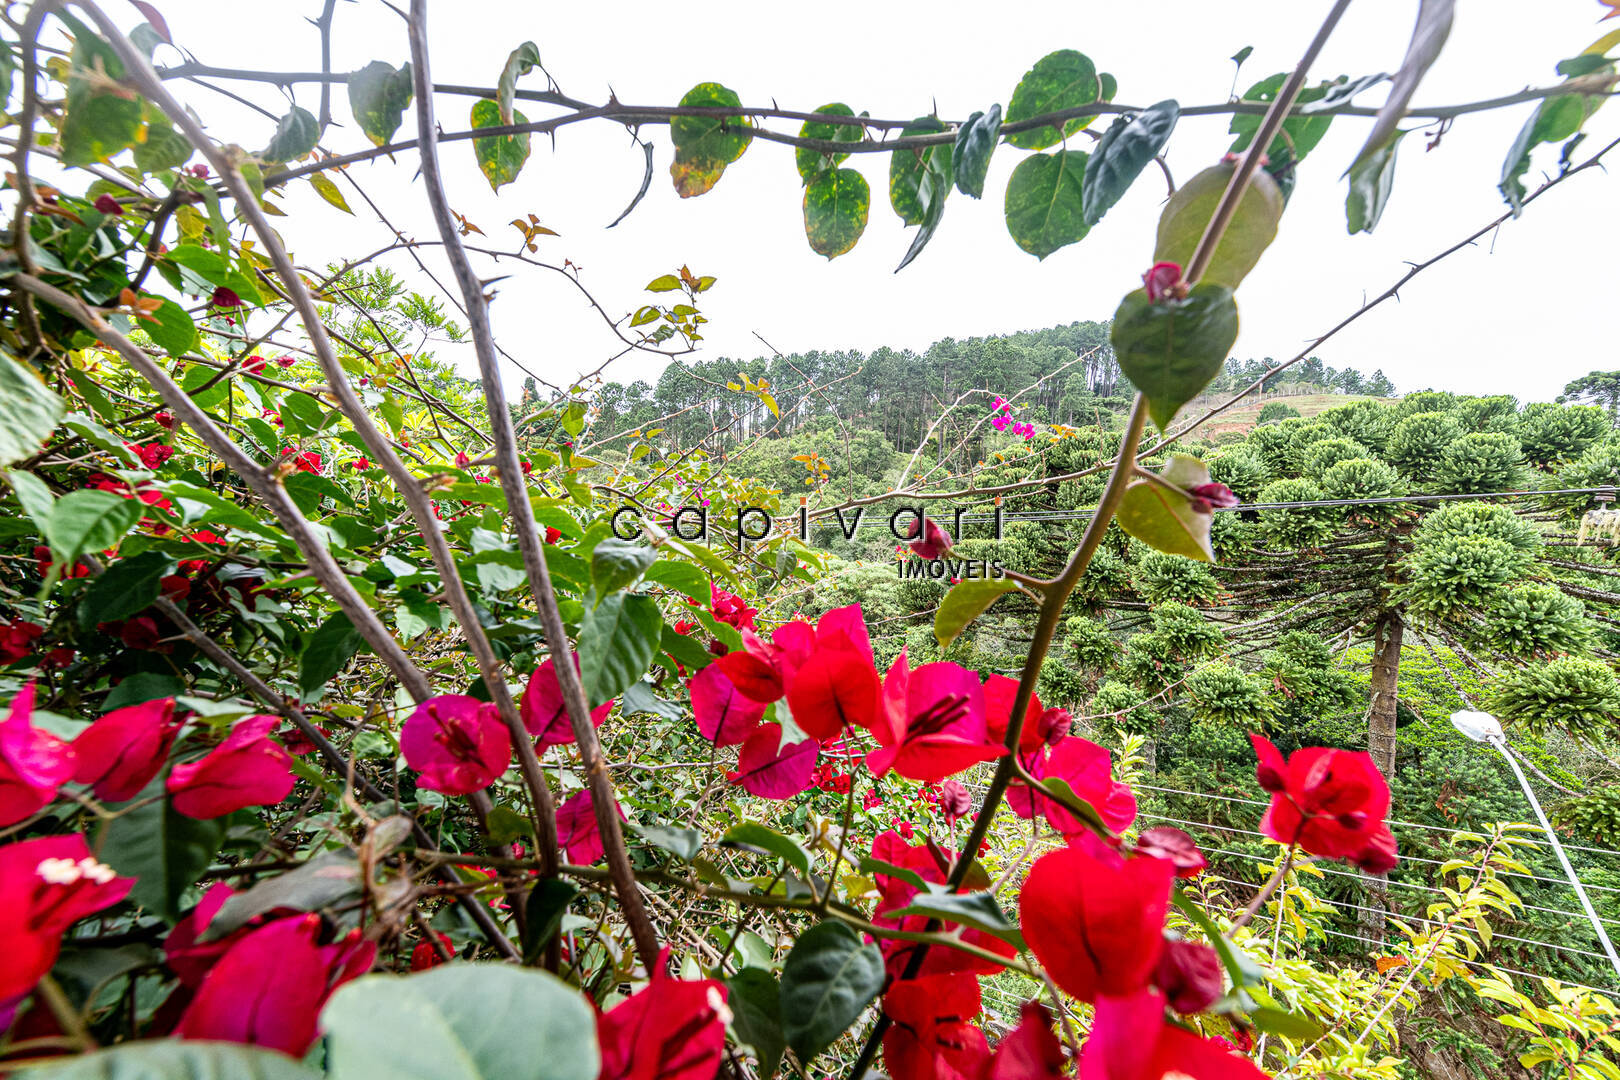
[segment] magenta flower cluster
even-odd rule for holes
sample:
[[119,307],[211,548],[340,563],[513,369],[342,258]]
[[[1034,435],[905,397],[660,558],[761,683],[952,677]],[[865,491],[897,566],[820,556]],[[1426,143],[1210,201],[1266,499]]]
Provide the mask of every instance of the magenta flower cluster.
[[999,396],[995,399],[993,409],[996,414],[990,422],[997,431],[1007,431],[1010,427],[1011,433],[1028,441],[1035,433],[1035,427],[1027,422],[1014,422],[1012,415],[1012,403]]

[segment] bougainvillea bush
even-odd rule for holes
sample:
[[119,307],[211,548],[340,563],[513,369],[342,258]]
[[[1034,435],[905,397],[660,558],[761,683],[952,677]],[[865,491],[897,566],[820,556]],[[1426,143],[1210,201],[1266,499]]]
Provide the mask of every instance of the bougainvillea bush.
[[[1138,821],[1132,753],[1114,754],[1035,692],[1069,598],[1115,528],[1164,555],[1212,561],[1211,518],[1238,499],[1197,457],[1168,451],[1176,415],[1220,371],[1237,332],[1236,289],[1277,231],[1299,164],[1331,121],[1384,76],[1305,83],[1346,3],[1334,5],[1297,65],[1228,104],[1233,152],[1177,187],[1112,322],[1112,350],[1137,392],[1084,536],[1055,577],[971,575],[942,587],[932,628],[940,651],[1003,596],[1034,610],[1016,674],[874,645],[861,604],[809,605],[824,561],[790,526],[795,506],[697,446],[592,427],[591,379],[508,401],[501,373],[524,355],[490,330],[490,265],[564,275],[623,347],[673,357],[701,347],[711,274],[661,272],[623,317],[589,294],[579,268],[538,254],[553,230],[521,215],[510,251],[453,208],[439,159],[465,141],[495,190],[524,168],[532,137],[576,121],[670,127],[677,193],[705,194],[759,134],[795,146],[809,246],[830,259],[856,244],[869,214],[869,187],[849,156],[886,154],[891,206],[918,230],[901,267],[923,254],[952,189],[981,198],[991,153],[1025,152],[1008,183],[1004,215],[1016,246],[1042,258],[1079,240],[1165,152],[1180,106],[1116,104],[1116,81],[1072,48],[1040,58],[1000,104],[961,121],[750,108],[717,82],[655,109],[576,101],[551,82],[532,42],[514,49],[459,131],[434,110],[468,91],[431,82],[427,5],[412,4],[398,55],[349,73],[215,70],[177,49],[162,13],[142,0],[133,31],[95,4],[42,2],[5,15],[0,83],[11,111],[0,355],[0,555],[0,1069],[31,1076],[700,1078],[785,1075],[1239,1080],[1281,1070],[1394,1076],[1392,1008],[1469,967],[1456,933],[1414,942],[1398,973],[1320,970],[1293,954],[1303,877],[1329,861],[1375,876],[1397,865],[1388,783],[1368,754],[1314,746],[1286,755],[1256,732],[1252,784],[1275,855],[1263,886],[1227,897],[1187,833]],[[332,214],[370,206],[400,252],[449,266],[409,283],[365,254],[319,269],[296,263],[270,220],[290,183],[311,186]],[[1403,114],[1450,24],[1452,4],[1424,2],[1410,52],[1350,169],[1350,231],[1370,231],[1388,197]],[[1537,196],[1522,181],[1540,144],[1573,138],[1613,84],[1612,36],[1558,69],[1567,82],[1513,99],[1535,111],[1501,181],[1514,214]],[[268,132],[216,138],[171,88],[213,79],[289,87],[295,101]],[[357,166],[407,154],[435,234],[414,240],[375,210]],[[1480,837],[1445,925],[1484,935],[1504,839]],[[918,513],[899,556],[949,561],[964,545]],[[713,389],[779,414],[771,384],[742,375]],[[992,427],[1033,444],[1037,426],[998,397]],[[737,526],[733,541],[682,531],[682,508]],[[463,379],[434,349],[470,344],[480,379]],[[1068,145],[1098,115],[1116,117],[1087,154]],[[1244,691],[1209,671],[1191,689],[1213,700]],[[813,488],[830,473],[830,451],[800,455]],[[315,21],[325,57],[341,14],[329,3]],[[1168,598],[1190,579],[1178,562],[1153,575]],[[780,515],[755,535],[744,507]],[[822,523],[847,507],[805,502]]]

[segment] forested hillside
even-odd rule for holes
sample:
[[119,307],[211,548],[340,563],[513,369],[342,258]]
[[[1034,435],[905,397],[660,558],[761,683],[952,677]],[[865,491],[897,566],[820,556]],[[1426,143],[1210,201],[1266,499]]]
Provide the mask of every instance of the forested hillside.
[[[723,459],[743,454],[730,468],[790,489],[800,486],[806,470],[792,459],[821,450],[837,461],[831,489],[850,495],[880,491],[919,446],[934,467],[960,473],[1024,439],[991,426],[1003,395],[1015,402],[1021,419],[1055,429],[1093,426],[1104,416],[1124,416],[1135,390],[1115,359],[1107,323],[1079,322],[1047,329],[963,340],[943,339],[921,352],[888,348],[767,355],[743,362],[725,358],[669,363],[655,384],[606,382],[594,388],[581,444],[600,454],[624,453],[645,430],[653,429],[684,450]],[[1389,396],[1395,388],[1381,370],[1335,369],[1314,356],[1275,375],[1254,398],[1261,401],[1304,394]],[[1250,385],[1274,365],[1267,359],[1230,360],[1205,391],[1211,399]],[[530,379],[525,400],[536,400]]]

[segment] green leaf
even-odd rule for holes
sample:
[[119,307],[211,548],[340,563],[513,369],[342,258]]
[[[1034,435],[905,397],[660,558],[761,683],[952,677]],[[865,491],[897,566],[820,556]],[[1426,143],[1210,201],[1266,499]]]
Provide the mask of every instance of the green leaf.
[[288,434],[295,437],[315,434],[323,428],[325,420],[325,413],[316,398],[308,394],[294,392],[286,395],[280,403],[280,414]]
[[902,270],[915,259],[932,239],[942,218],[944,206],[951,189],[951,183],[948,160],[936,158],[922,175],[916,197],[925,210],[919,229],[895,272]]
[[181,167],[190,159],[195,151],[185,136],[176,131],[167,117],[161,110],[148,106],[145,111],[146,131],[144,139],[135,145],[133,155],[136,166],[144,173],[156,173]]
[[[1049,113],[1085,106],[1100,99],[1101,86],[1094,64],[1087,56],[1074,50],[1060,50],[1049,54],[1036,63],[1017,85],[1007,109],[1005,124],[1012,125]],[[1007,140],[1011,145],[1028,150],[1040,150],[1052,146],[1090,123],[1089,117],[1066,120],[1061,131],[1055,126],[1049,125],[1008,135]]]
[[340,988],[320,1014],[328,1038],[327,1061],[330,1080],[501,1080],[543,1073],[547,1080],[596,1080],[600,1066],[593,1013],[580,993],[551,974],[501,964],[459,962],[409,976],[369,975]]
[[21,1080],[223,1080],[321,1080],[321,1075],[282,1053],[236,1043],[163,1039],[133,1042],[79,1056],[63,1059],[62,1063],[37,1066],[14,1074]]
[[47,541],[60,562],[71,563],[84,552],[97,552],[113,546],[135,527],[143,515],[144,504],[135,499],[126,499],[110,492],[97,489],[82,489],[70,492],[55,503],[44,529]]
[[299,666],[299,687],[306,701],[318,700],[322,689],[365,644],[364,638],[354,627],[348,616],[340,612],[333,612],[311,635],[300,657]]
[[1016,582],[1005,578],[976,578],[964,580],[951,587],[935,612],[934,631],[941,648],[947,648],[973,620],[977,618],[999,597],[1018,588]]
[[[677,193],[683,198],[701,195],[712,189],[728,166],[740,158],[752,139],[752,126],[745,116],[679,116],[671,119],[670,127],[676,153],[670,170]],[[718,83],[706,82],[697,85],[680,100],[680,106],[687,108],[736,108],[741,104],[736,93]]]
[[955,186],[964,194],[977,199],[982,197],[990,159],[998,142],[1002,120],[1002,108],[996,103],[986,112],[974,112],[958,127],[952,153]]
[[1397,126],[1423,76],[1438,57],[1450,31],[1454,12],[1455,0],[1420,0],[1417,20],[1401,65],[1393,78],[1388,96],[1380,107],[1375,122],[1355,160],[1352,170],[1394,142],[1397,137]]
[[1106,131],[1087,161],[1083,184],[1083,222],[1088,227],[1096,224],[1121,197],[1167,143],[1179,117],[1179,104],[1174,100],[1164,100],[1131,117],[1121,116]]
[[[939,144],[919,149],[902,149],[891,153],[889,184],[890,205],[906,225],[925,224],[936,192],[947,196],[953,181],[952,148],[950,144]],[[918,117],[901,131],[901,137],[944,132],[946,128],[936,116]],[[930,174],[937,174],[944,180],[943,186],[926,193],[922,192],[923,177]]]
[[851,168],[826,169],[811,178],[805,188],[802,203],[806,235],[812,250],[830,260],[851,250],[864,232],[869,217],[870,193],[868,184],[860,173]]
[[198,332],[192,318],[185,308],[173,300],[165,298],[160,306],[147,317],[138,319],[136,325],[150,337],[152,341],[172,357],[182,356],[194,350],[198,342]]
[[[825,140],[840,142],[858,142],[864,137],[864,129],[856,125],[830,123],[823,121],[805,121],[799,134],[801,138]],[[807,183],[822,171],[836,167],[849,157],[849,153],[827,154],[815,149],[797,148],[795,152],[795,164],[803,182]],[[849,117],[856,115],[850,107],[842,103],[832,103],[816,109],[816,113]]]
[[48,387],[33,369],[8,355],[0,352],[0,468],[9,466],[38,452],[66,411],[65,401]]
[[111,46],[82,23],[70,16],[59,16],[74,36],[64,114],[60,131],[61,160],[64,165],[79,166],[105,161],[136,143],[141,131],[144,105],[142,100],[131,92],[113,89],[114,81],[123,79],[126,73],[124,66]]
[[1251,956],[1246,951],[1229,941],[1199,904],[1185,895],[1179,884],[1173,884],[1171,898],[1175,906],[1192,920],[1204,933],[1209,942],[1215,949],[1234,987],[1240,988],[1249,985],[1258,985],[1265,975]]
[[727,1003],[733,1014],[733,1027],[740,1042],[752,1046],[759,1060],[758,1075],[767,1080],[777,1072],[786,1043],[782,1028],[780,1004],[780,984],[771,973],[756,967],[745,967],[726,981],[728,992]]
[[646,569],[644,576],[645,581],[659,584],[679,592],[706,605],[713,601],[710,581],[701,570],[687,562],[666,558],[659,560]]
[[165,673],[142,671],[125,677],[102,701],[99,709],[104,713],[128,706],[180,695],[186,691],[186,684],[174,675]]
[[[1209,538],[1212,516],[1210,510],[1195,508],[1188,498],[1149,481],[1137,479],[1128,486],[1117,512],[1117,521],[1126,532],[1157,550],[1207,562],[1215,561]],[[1161,473],[1164,479],[1185,490],[1210,482],[1207,467],[1199,460],[1188,455],[1174,454]]]
[[313,114],[295,104],[280,121],[267,147],[260,155],[266,162],[279,163],[290,161],[304,156],[313,150],[319,138],[319,125]]
[[411,103],[413,96],[413,79],[411,66],[408,62],[396,70],[383,61],[373,61],[348,76],[347,84],[351,110],[358,126],[374,145],[381,146],[388,143],[401,124],[404,111]]
[[578,887],[570,881],[558,878],[546,878],[535,883],[525,903],[526,920],[524,928],[523,955],[526,964],[536,964],[547,946],[559,931],[570,904],[579,891]]
[[852,1027],[882,988],[885,979],[882,953],[875,944],[863,944],[857,932],[840,922],[828,921],[813,926],[799,937],[784,964],[780,992],[780,1008],[784,1038],[805,1066]]
[[599,542],[591,554],[590,570],[598,601],[635,583],[657,558],[657,550],[649,545],[612,537]]
[[1148,399],[1149,414],[1163,432],[1179,408],[1198,394],[1222,368],[1238,333],[1238,312],[1230,287],[1201,281],[1183,300],[1164,297],[1153,303],[1141,288],[1126,295],[1116,312],[1109,337],[1122,371]]
[[46,483],[31,473],[19,470],[6,470],[5,475],[22,509],[43,535],[56,500]]
[[[530,136],[526,132],[473,139],[475,156],[480,169],[495,191],[516,179],[530,155]],[[499,105],[491,99],[482,99],[474,103],[471,112],[471,125],[474,129],[503,126]],[[520,112],[513,110],[516,124],[528,123],[527,118]]]
[[[1211,283],[1236,288],[1275,238],[1283,207],[1283,197],[1273,177],[1257,170],[1239,203],[1199,283]],[[1236,167],[1233,163],[1221,163],[1201,171],[1181,186],[1167,204],[1158,224],[1154,262],[1173,262],[1186,269]]]
[[1084,218],[1083,182],[1089,156],[1083,151],[1066,150],[1051,154],[1038,154],[1025,158],[1015,169],[1007,185],[1004,213],[1009,233],[1021,249],[1042,259],[1063,247],[1080,241],[1090,229]]
[[537,45],[530,41],[522,44],[510,53],[502,69],[497,86],[497,102],[502,124],[509,125],[518,122],[514,118],[513,104],[517,79],[542,65]]
[[695,672],[714,660],[714,656],[707,651],[703,646],[689,636],[676,633],[672,627],[666,625],[661,636],[660,648],[672,656],[683,665]]
[[986,891],[947,893],[924,891],[915,896],[907,906],[896,911],[887,913],[885,917],[902,918],[909,916],[925,916],[974,927],[1022,949],[1025,944],[1018,929],[1007,917],[991,894]]
[[1322,1035],[1323,1030],[1320,1025],[1303,1014],[1290,1012],[1268,1007],[1259,1007],[1249,1013],[1249,1019],[1259,1030],[1297,1041],[1314,1040]]
[[[1304,158],[1325,135],[1334,117],[1307,114],[1292,116],[1285,120],[1266,152],[1274,158],[1290,153],[1296,163]],[[1230,153],[1241,153],[1250,145],[1264,118],[1258,114],[1234,114],[1228,130],[1239,137],[1229,147]],[[1249,88],[1242,97],[1244,102],[1269,104],[1274,101],[1287,78],[1287,73],[1277,73]],[[1302,89],[1296,100],[1296,107],[1303,110],[1325,99],[1334,89],[1343,85],[1346,80],[1342,75],[1338,80],[1323,83],[1316,87]]]
[[650,282],[646,287],[646,291],[657,292],[665,292],[679,290],[682,286],[681,278],[674,274],[664,274]]
[[227,401],[230,393],[230,381],[215,369],[199,364],[187,368],[179,380],[181,386],[199,407],[205,410],[214,410]]
[[353,211],[348,205],[344,196],[335,183],[323,173],[315,173],[310,175],[309,180],[310,184],[321,197],[330,204],[346,213],[353,215]]
[[757,822],[746,821],[736,824],[727,830],[720,841],[721,846],[757,849],[778,856],[806,877],[810,871],[810,854],[795,839]]
[[[1603,95],[1562,95],[1543,100],[1521,128],[1505,159],[1499,187],[1516,217],[1520,211],[1526,194],[1523,178],[1531,164],[1531,154],[1536,147],[1544,143],[1560,142],[1571,137],[1582,128],[1585,122],[1602,104],[1605,99]],[[1612,72],[1614,63],[1601,57],[1592,57],[1602,62],[1602,66]]]
[[680,720],[684,713],[681,707],[656,695],[650,684],[644,681],[636,681],[626,688],[621,703],[623,714],[627,716],[643,713],[662,717],[669,720]]
[[121,875],[137,878],[130,894],[132,901],[172,923],[179,917],[182,897],[212,861],[225,838],[229,816],[208,820],[192,819],[173,811],[165,794],[165,776],[159,775],[128,806],[135,807],[108,821],[101,835],[101,858]]
[[159,596],[161,579],[172,572],[176,562],[168,555],[154,550],[113,562],[106,571],[93,581],[80,602],[79,617],[82,626],[92,627],[101,622],[111,622],[132,616],[148,607]]
[[1346,201],[1347,228],[1350,234],[1373,231],[1382,215],[1392,189],[1397,151],[1405,132],[1401,132],[1352,166],[1349,173],[1349,190]]
[[231,895],[219,909],[198,940],[205,942],[220,940],[258,916],[280,909],[303,912],[314,912],[359,896],[363,885],[360,864],[347,852],[324,852],[291,871],[261,880],[249,888]]
[[657,605],[650,597],[619,592],[604,598],[593,606],[588,604],[579,632],[578,647],[586,693],[592,703],[605,702],[617,696],[646,671],[657,650],[663,624]]
[[695,858],[701,850],[703,837],[700,831],[657,823],[627,824],[629,829],[656,846],[687,862]]

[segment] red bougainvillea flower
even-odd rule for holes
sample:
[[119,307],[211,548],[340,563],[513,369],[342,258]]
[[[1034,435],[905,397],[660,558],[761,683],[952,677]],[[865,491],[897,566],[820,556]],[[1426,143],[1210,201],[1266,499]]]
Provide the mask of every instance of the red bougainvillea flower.
[[1208,866],[1208,861],[1189,834],[1172,826],[1158,826],[1142,831],[1138,836],[1134,850],[1137,854],[1168,860],[1175,866],[1177,878],[1193,878]]
[[742,598],[725,590],[711,584],[711,613],[716,620],[726,623],[738,629],[756,629],[754,620],[758,609],[749,606]]
[[[445,959],[441,956],[439,950],[432,941],[424,941],[417,944],[412,951],[409,969],[414,972],[430,969],[444,963]],[[447,956],[454,958],[456,950],[449,936],[443,933],[435,933],[435,937]]]
[[[211,302],[214,307],[229,309],[239,308],[242,303],[240,296],[232,290],[223,286],[218,286],[211,295]],[[262,370],[263,364],[262,359],[259,363],[259,369]]]
[[[13,619],[10,623],[0,628],[0,664],[11,664],[31,654],[35,650],[34,642],[44,635],[44,626],[20,619]],[[43,572],[49,568],[48,561]]]
[[[520,715],[526,730],[537,738],[537,746],[541,749],[575,742],[575,736],[564,702],[553,659],[547,658],[532,674],[521,700]],[[590,716],[593,726],[599,727],[612,710],[614,702],[608,701],[591,710]],[[580,670],[580,660],[576,652],[573,656],[576,671]]]
[[1080,847],[1068,847],[1042,856],[1032,867],[1020,895],[1020,924],[1027,943],[1060,988],[1083,1001],[1094,1001],[1101,995],[1128,995],[1144,987],[1156,969],[1164,942],[1163,927],[1175,868],[1165,860],[1141,857],[1124,859],[1091,853]]
[[757,726],[743,744],[739,755],[738,770],[727,775],[730,782],[759,797],[776,800],[787,799],[805,790],[811,785],[819,744],[813,739],[805,739],[785,747],[781,746],[782,728],[780,724],[770,723]]
[[882,684],[882,714],[873,731],[881,747],[867,754],[866,763],[874,775],[881,777],[892,769],[910,780],[939,781],[982,761],[992,760],[1004,754],[1006,748],[987,734],[984,695],[977,674],[950,662],[931,663],[912,670],[904,649],[889,670]]
[[921,558],[931,560],[941,558],[952,548],[951,536],[931,518],[914,520],[906,536],[911,540],[910,549]]
[[155,619],[149,616],[139,616],[124,621],[119,629],[118,634],[124,645],[131,649],[145,651],[170,651],[166,648],[162,648],[162,634]]
[[1209,513],[1214,508],[1228,508],[1240,505],[1240,499],[1226,485],[1216,482],[1212,482],[1194,487],[1189,490],[1192,508],[1201,513]]
[[369,970],[376,955],[376,943],[361,940],[357,929],[340,942],[320,945],[321,918],[310,914],[272,921],[238,939],[206,975],[175,1031],[181,1038],[256,1044],[302,1058],[316,1039],[318,1014],[335,988]]
[[290,355],[283,355],[274,359],[277,366],[284,369],[290,368],[296,364],[296,358]]
[[349,467],[358,472],[364,472],[368,471],[373,467],[371,462],[363,456],[362,456],[349,463]]
[[284,459],[292,455],[294,470],[319,475],[322,471],[322,455],[317,451],[305,451],[294,454],[294,447],[283,447],[281,455]]
[[92,785],[96,797],[105,801],[120,802],[134,798],[161,770],[181,726],[174,716],[176,702],[171,698],[151,701],[115,710],[98,719],[76,737],[72,743],[77,759],[73,780],[78,783]]
[[711,664],[698,672],[689,682],[691,707],[700,732],[718,747],[743,743],[760,723],[767,706],[743,695],[717,665]]
[[823,742],[838,738],[849,725],[872,730],[878,722],[881,687],[860,605],[855,605],[827,612],[815,628],[813,646],[806,657],[790,671],[785,686],[789,709],[800,728]]
[[401,728],[400,745],[408,765],[420,774],[417,785],[451,795],[465,795],[489,787],[509,766],[511,747],[510,735],[495,706],[465,695],[441,695],[422,702]]
[[[926,843],[913,846],[895,831],[886,831],[875,838],[871,853],[873,859],[912,871],[928,883],[943,884],[947,878],[946,870]],[[920,932],[930,920],[924,915],[895,916],[888,914],[908,907],[920,890],[903,876],[874,873],[874,881],[881,895],[874,914],[874,923],[882,928]],[[1003,970],[1000,965],[955,949],[928,948],[919,974],[923,976],[956,972],[993,974]],[[887,969],[895,979],[903,972],[916,945],[902,940],[886,939],[881,942]],[[963,933],[964,941],[999,955],[1011,957],[1016,954],[1013,945],[980,930],[968,927]],[[949,931],[958,924],[946,922],[943,927]]]
[[1030,1001],[1022,1005],[1020,1023],[999,1041],[983,1080],[1061,1080],[1066,1059],[1060,1042],[1053,1031],[1053,1015],[1042,1003]]
[[10,825],[37,813],[53,800],[62,784],[72,779],[76,768],[76,754],[71,746],[45,731],[34,727],[31,722],[35,691],[30,681],[12,699],[7,717],[0,724],[0,826]]
[[93,207],[102,214],[120,216],[126,212],[116,198],[109,194],[102,194],[95,200]]
[[544,542],[549,545],[555,545],[560,539],[562,535],[561,531],[555,527],[547,526],[545,530]]
[[1176,870],[1176,878],[1196,878],[1210,862],[1199,849],[1197,842],[1176,826],[1154,826],[1136,834],[1136,854],[1170,861]]
[[173,446],[162,443],[151,443],[143,445],[126,442],[125,446],[138,457],[145,468],[154,470],[166,463],[176,450]]
[[1164,999],[1154,990],[1144,989],[1124,997],[1101,997],[1095,1004],[1092,1029],[1081,1051],[1078,1080],[1268,1080],[1267,1075],[1247,1059],[1230,1053],[1223,1040],[1204,1038],[1164,1021]]
[[1210,945],[1182,940],[1165,940],[1154,977],[1154,983],[1164,994],[1168,1004],[1179,1013],[1189,1014],[1202,1012],[1219,999],[1225,990],[1221,964],[1217,953]]
[[1144,289],[1150,302],[1157,302],[1182,279],[1182,267],[1177,263],[1165,261],[1154,264],[1142,277]]
[[715,980],[677,980],[667,976],[668,950],[662,951],[648,985],[605,1013],[597,1014],[597,1034],[602,1056],[600,1080],[709,1080],[717,1073],[724,1050],[726,1025],[731,1021],[725,984]]
[[[1038,779],[1059,779],[1068,784],[1075,794],[1094,808],[1110,830],[1121,833],[1135,820],[1137,809],[1135,797],[1130,787],[1113,779],[1109,750],[1077,736],[1066,736],[1050,748],[1027,759],[1029,771]],[[1028,785],[1016,783],[1007,791],[1008,803],[1020,817],[1029,818],[1038,810],[1044,813],[1054,829],[1068,837],[1088,831],[1088,826],[1054,799],[1035,794]]]
[[1315,856],[1350,860],[1369,873],[1383,873],[1393,868],[1398,862],[1395,840],[1385,820],[1390,806],[1390,792],[1387,783],[1368,753],[1317,747],[1301,749],[1285,760],[1275,746],[1261,735],[1249,735],[1258,758],[1257,781],[1273,797],[1261,821],[1260,831],[1284,845],[1297,845]]
[[197,904],[179,920],[164,940],[165,963],[186,987],[193,990],[197,989],[210,969],[240,938],[251,932],[253,924],[241,927],[215,941],[201,942],[201,938],[216,915],[235,891],[226,882],[215,882]]
[[991,1057],[983,1032],[971,1022],[981,1009],[981,994],[977,978],[971,974],[945,974],[893,983],[883,1001],[883,1009],[893,1022],[883,1037],[885,1070],[895,1080],[977,1080]]
[[173,430],[175,423],[175,419],[173,415],[166,411],[160,411],[154,414],[153,419],[158,425],[168,430]]
[[199,761],[174,766],[166,782],[174,811],[198,819],[214,819],[248,806],[276,804],[288,796],[295,782],[291,767],[291,755],[268,735],[282,721],[278,715],[251,716],[237,723],[223,742]]
[[[557,810],[558,842],[569,862],[578,865],[590,865],[604,855],[604,845],[594,811],[594,803],[590,789],[586,787],[564,802]],[[615,802],[615,810],[621,820],[626,820],[623,810]]]
[[965,786],[953,779],[946,779],[940,788],[938,805],[949,825],[954,825],[955,821],[967,814],[972,806],[971,794]]
[[9,1020],[7,1014],[55,963],[63,934],[75,921],[122,900],[136,879],[119,877],[110,868],[94,860],[83,835],[75,834],[34,839],[0,846],[0,941],[4,941],[4,963],[0,963],[0,1020]]
[[[982,684],[986,705],[986,723],[988,735],[1000,742],[1004,743],[1020,681],[1004,675],[993,674]],[[1021,751],[1032,751],[1042,746],[1045,741],[1040,722],[1044,709],[1037,694],[1033,693],[1026,708],[1024,724],[1021,730],[1019,744]]]

